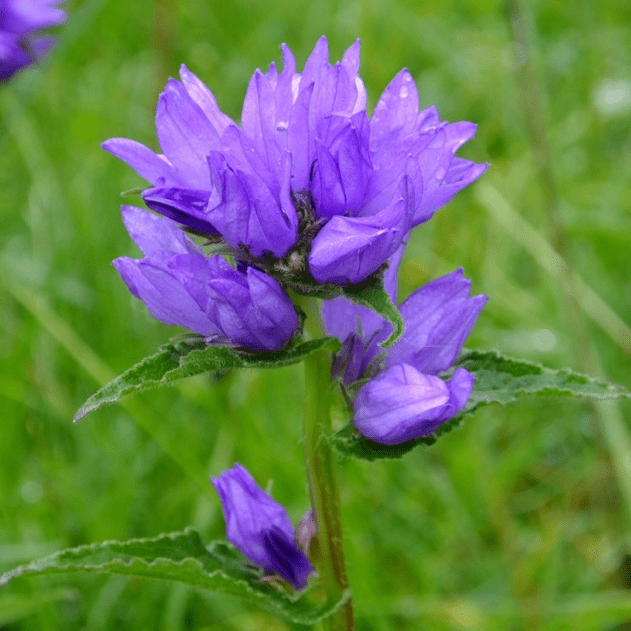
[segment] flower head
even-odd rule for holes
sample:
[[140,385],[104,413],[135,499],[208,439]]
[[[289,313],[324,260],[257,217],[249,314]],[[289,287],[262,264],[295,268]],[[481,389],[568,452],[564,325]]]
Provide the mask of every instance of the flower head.
[[168,324],[183,326],[205,337],[208,343],[238,346],[261,351],[279,350],[291,339],[298,329],[298,319],[295,308],[276,280],[254,268],[236,269],[219,256],[208,256],[169,219],[156,216],[145,210],[129,206],[123,206],[123,218],[128,232],[146,257],[140,260],[124,257],[115,260],[114,265],[132,293],[144,303],[155,318]]
[[32,64],[46,53],[54,45],[54,38],[35,34],[40,30],[61,24],[65,21],[66,15],[64,11],[56,7],[62,0],[0,0],[0,82],[8,79],[21,69]]
[[[324,313],[328,331],[344,340],[342,350],[345,354],[337,359],[338,373],[346,384],[363,378],[368,380],[358,389],[353,402],[354,424],[361,434],[376,442],[389,445],[397,444],[430,434],[461,410],[469,399],[475,377],[463,368],[456,369],[448,380],[442,377],[453,365],[488,297],[480,295],[469,298],[470,284],[460,269],[423,286],[406,299],[399,308],[406,325],[404,336],[382,356],[378,344],[390,334],[391,325],[363,307],[349,303],[344,297],[325,303]],[[390,280],[391,294],[394,300],[392,284]]]
[[244,102],[240,126],[222,113],[209,89],[183,65],[179,81],[170,79],[159,100],[155,123],[162,152],[158,154],[134,141],[120,138],[111,139],[102,146],[129,164],[153,186],[142,193],[147,206],[180,224],[222,240],[236,259],[280,278],[281,282],[299,291],[306,283],[357,284],[374,273],[400,248],[411,228],[427,220],[457,192],[479,177],[486,167],[454,156],[458,149],[475,134],[475,125],[464,122],[451,124],[441,121],[435,108],[420,110],[417,89],[409,72],[403,69],[384,90],[371,117],[366,113],[366,93],[359,71],[359,41],[350,46],[339,63],[329,64],[327,40],[320,38],[301,72],[297,72],[294,57],[288,47],[282,46],[283,69],[279,72],[273,63],[266,73],[257,70],[250,81]]
[[237,462],[234,467],[226,471],[212,481],[221,499],[228,540],[236,546],[248,559],[268,572],[277,574],[298,589],[306,587],[308,576],[314,570],[308,558],[296,545],[294,528],[284,508],[274,500],[258,486],[248,471]]

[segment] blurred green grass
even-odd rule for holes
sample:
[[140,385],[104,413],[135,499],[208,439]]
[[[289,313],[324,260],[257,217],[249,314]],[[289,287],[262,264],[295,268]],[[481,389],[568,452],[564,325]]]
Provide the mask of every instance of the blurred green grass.
[[[400,275],[403,297],[425,281],[463,265],[477,292],[492,296],[469,341],[471,347],[493,348],[554,366],[590,367],[595,373],[631,387],[628,339],[609,314],[631,323],[631,181],[631,7],[621,0],[525,3],[527,38],[543,106],[545,127],[559,200],[557,211],[571,268],[611,311],[596,305],[597,323],[580,302],[576,317],[564,293],[564,276],[554,274],[532,235],[553,243],[538,155],[534,152],[525,115],[529,97],[521,92],[524,49],[514,42],[505,4],[494,0],[414,3],[409,0],[256,2],[68,0],[70,17],[48,62],[0,89],[0,407],[0,571],[55,549],[100,540],[152,535],[193,525],[208,539],[224,536],[220,506],[207,479],[240,460],[262,484],[273,480],[274,494],[296,521],[308,505],[300,439],[302,386],[301,368],[231,375],[217,380],[199,378],[100,412],[73,427],[72,414],[100,384],[153,350],[177,331],[153,321],[122,285],[109,261],[135,251],[119,219],[119,192],[142,184],[131,170],[98,147],[112,135],[133,138],[156,148],[153,109],[164,82],[184,62],[212,88],[223,110],[237,119],[250,73],[280,58],[281,41],[293,48],[300,67],[321,33],[328,36],[333,61],[359,36],[362,41],[362,72],[372,106],[395,72],[407,65],[417,81],[423,106],[436,104],[444,119],[478,122],[478,133],[460,155],[492,164],[483,181],[462,193],[415,234]],[[595,408],[580,402],[541,401],[508,408],[489,408],[428,450],[419,449],[398,462],[343,462],[344,527],[359,629],[608,630],[631,620],[631,480],[628,402]],[[69,579],[22,579],[0,589],[0,629],[27,631],[64,629],[245,630],[294,629],[239,601],[163,584],[107,577],[74,576]],[[508,231],[489,202],[489,190],[507,200]],[[535,233],[529,232],[509,213],[517,213]]]

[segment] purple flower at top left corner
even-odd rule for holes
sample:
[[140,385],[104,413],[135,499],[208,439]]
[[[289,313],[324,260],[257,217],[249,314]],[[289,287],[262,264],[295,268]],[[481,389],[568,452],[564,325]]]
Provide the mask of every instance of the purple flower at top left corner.
[[66,19],[66,13],[57,6],[64,0],[0,0],[0,82],[10,79],[18,71],[34,63],[48,52],[54,44],[54,37],[38,34],[41,30],[62,24]]
[[130,206],[122,206],[123,221],[130,235],[145,256],[141,259],[122,257],[115,260],[113,264],[133,295],[142,300],[153,317],[167,324],[185,327],[205,337],[207,343],[241,347],[259,351],[274,351],[284,347],[297,331],[299,323],[295,308],[276,280],[252,267],[235,269],[220,256],[207,256],[172,220],[154,215],[146,210]]
[[309,576],[314,569],[305,553],[298,546],[296,532],[284,508],[259,487],[249,472],[237,462],[234,467],[226,471],[216,478],[211,479],[219,495],[226,524],[227,539],[234,545],[252,562],[270,574],[277,574],[297,589],[305,588]]

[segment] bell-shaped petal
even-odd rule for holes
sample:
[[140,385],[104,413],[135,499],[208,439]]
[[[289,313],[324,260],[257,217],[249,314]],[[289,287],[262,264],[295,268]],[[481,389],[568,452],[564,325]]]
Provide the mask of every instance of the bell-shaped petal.
[[406,68],[399,72],[385,89],[376,105],[371,118],[370,146],[373,153],[379,153],[386,150],[402,137],[406,137],[416,130],[419,108],[419,99],[417,89],[412,77]]
[[437,210],[451,200],[455,194],[479,177],[487,168],[488,164],[477,164],[454,156],[457,150],[466,142],[474,136],[476,129],[476,124],[465,122],[447,124],[438,129],[434,137],[416,157],[423,180],[423,196],[421,202],[415,210],[414,225],[427,221]]
[[211,175],[212,192],[208,207],[208,220],[231,245],[237,249],[244,247],[257,257],[268,251],[279,257],[283,256],[294,243],[297,236],[297,222],[295,212],[289,198],[289,167],[285,171],[285,179],[278,198],[274,196],[264,181],[256,174],[249,171],[232,169],[221,154],[212,152],[209,156],[208,163]]
[[142,194],[143,199],[149,208],[180,224],[208,234],[218,234],[218,230],[209,222],[207,208],[210,196],[209,191],[186,188],[148,188]]
[[226,525],[227,538],[252,562],[270,573],[278,574],[297,589],[301,589],[306,586],[309,574],[314,570],[308,558],[295,544],[295,531],[285,509],[258,486],[248,471],[237,462],[234,467],[226,471],[216,478],[211,478],[220,498]]
[[219,134],[197,103],[191,97],[183,84],[173,79],[169,79],[164,91],[159,98],[156,116],[156,127],[161,148],[170,163],[176,167],[181,177],[187,181],[189,186],[200,189],[209,188],[209,179],[206,158],[209,152],[219,148]]
[[124,257],[115,260],[114,265],[132,293],[144,302],[153,317],[168,324],[185,327],[205,337],[208,343],[238,346],[261,351],[275,351],[283,347],[296,333],[299,323],[293,304],[275,279],[254,268],[235,269],[219,256],[209,257],[169,219],[153,215],[145,210],[127,206],[122,209],[124,222],[130,235],[146,256],[140,260]]
[[368,120],[363,112],[349,120],[338,116],[331,116],[327,121],[328,128],[323,135],[323,140],[315,139],[315,159],[312,167],[310,188],[317,216],[328,218],[337,215],[355,216],[359,214],[366,194],[367,186],[372,170],[368,148],[368,137],[369,129]]
[[159,217],[144,209],[126,205],[121,207],[123,222],[130,236],[146,257],[154,256],[163,257],[171,255],[188,253],[202,255],[202,250],[173,222],[163,217]]
[[185,89],[190,97],[200,108],[210,124],[216,132],[220,137],[227,127],[234,124],[231,118],[224,114],[219,108],[215,97],[205,84],[184,65],[180,66],[180,76]]
[[379,268],[399,247],[408,233],[410,214],[413,204],[413,198],[405,180],[391,204],[375,215],[367,217],[355,217],[335,216],[322,228],[313,241],[309,261],[311,273],[318,282],[340,284],[355,284],[365,279]]
[[354,413],[353,423],[362,435],[376,442],[387,445],[395,445],[431,434],[443,423],[462,410],[470,395],[474,381],[474,376],[464,369],[457,369],[449,381],[445,381],[436,376],[424,374],[408,364],[399,363],[382,372],[363,386],[358,392],[353,403]]
[[471,281],[463,277],[463,270],[461,268],[452,273],[437,279],[421,287],[407,298],[399,307],[405,322],[405,331],[403,337],[389,350],[386,363],[389,367],[402,362],[410,364],[423,373],[433,375],[448,370],[460,354],[463,345],[488,298],[483,295],[469,297]]
[[191,276],[187,285],[200,301],[204,300],[207,313],[215,323],[219,338],[247,348],[264,351],[274,351],[284,347],[296,333],[299,323],[295,308],[276,280],[255,268],[249,267],[244,271],[236,270],[220,257],[216,256],[206,260],[210,276],[204,285],[203,277],[199,272]]
[[174,166],[168,161],[164,155],[156,154],[142,144],[132,140],[121,138],[113,138],[101,143],[103,148],[128,164],[143,178],[155,186],[175,185],[186,186],[186,182],[182,180]]
[[[133,295],[142,300],[153,317],[166,324],[180,326],[193,331],[204,337],[216,336],[216,325],[186,288],[185,279],[189,271],[189,266],[185,266],[184,261],[180,261],[177,267],[169,265],[169,261],[149,258],[138,260],[126,257],[120,257],[112,262]],[[189,263],[197,259],[204,261],[204,257],[197,255],[179,255],[189,257]]]
[[250,267],[244,272],[234,269],[218,256],[209,258],[199,254],[177,254],[169,256],[153,256],[139,260],[123,257],[115,260],[114,265],[132,293],[144,302],[153,317],[167,324],[185,327],[205,337],[209,344],[237,346],[259,351],[275,351],[283,347],[298,330],[298,318],[292,303],[274,279]]

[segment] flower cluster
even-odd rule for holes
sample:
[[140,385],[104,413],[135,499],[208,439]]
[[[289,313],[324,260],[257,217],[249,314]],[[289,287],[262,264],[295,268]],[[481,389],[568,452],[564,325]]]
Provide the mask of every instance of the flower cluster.
[[66,13],[56,6],[63,0],[0,0],[0,82],[7,80],[24,67],[29,66],[44,55],[54,45],[54,37],[37,35],[37,31],[61,24],[66,20]]
[[[450,370],[487,299],[481,295],[469,298],[470,283],[460,269],[420,287],[398,307],[406,325],[404,335],[393,347],[383,354],[378,344],[389,336],[392,326],[373,312],[340,296],[324,304],[324,315],[327,331],[345,341],[334,363],[334,376],[341,378],[345,386],[366,378],[353,399],[354,425],[362,435],[380,444],[393,445],[431,434],[443,423],[462,410],[470,396],[474,381],[473,375],[463,368],[456,369],[448,381],[438,376]],[[385,283],[392,299],[396,302],[396,271],[399,260],[393,260]]]
[[146,257],[141,260],[122,257],[114,261],[114,265],[132,293],[142,300],[155,318],[166,323],[183,326],[205,337],[208,343],[241,346],[260,351],[275,350],[286,344],[298,327],[298,318],[293,305],[276,280],[253,267],[235,269],[219,255],[209,257],[170,220],[155,216],[139,208],[124,206],[122,210],[124,222],[130,235]]
[[[248,85],[240,125],[221,112],[211,91],[183,65],[179,81],[171,78],[159,100],[155,119],[161,154],[127,138],[112,138],[102,146],[134,168],[150,185],[141,194],[150,211],[124,205],[122,212],[127,231],[144,254],[144,259],[119,258],[113,263],[130,290],[160,321],[185,327],[204,337],[207,343],[257,351],[279,351],[298,334],[300,323],[290,293],[324,298],[323,319],[328,332],[343,343],[333,363],[333,377],[341,380],[352,398],[354,427],[367,438],[390,446],[430,434],[464,407],[473,387],[474,375],[453,366],[487,297],[469,297],[470,283],[459,270],[422,286],[398,307],[405,324],[405,334],[385,353],[380,346],[391,333],[392,325],[374,312],[347,299],[350,286],[381,279],[395,305],[397,272],[411,229],[428,220],[459,191],[479,177],[487,167],[454,155],[475,133],[475,124],[442,122],[434,106],[420,111],[417,89],[409,72],[403,69],[385,89],[369,118],[366,109],[366,91],[359,75],[359,43],[352,44],[338,64],[329,64],[326,38],[321,37],[300,73],[289,48],[282,46],[283,70],[272,64],[267,72],[256,71]],[[284,510],[259,488],[244,468],[238,465],[213,481],[221,497],[229,538],[252,562],[302,589],[312,568],[305,554],[296,546],[294,530]],[[313,520],[302,529],[313,534]]]
[[[239,126],[223,113],[208,88],[183,66],[180,81],[170,79],[157,104],[156,123],[161,155],[130,139],[112,138],[102,146],[129,164],[152,185],[143,192],[143,200],[151,208],[179,226],[206,238],[215,251],[229,255],[242,266],[255,268],[279,280],[282,286],[306,294],[315,286],[357,284],[378,271],[404,242],[413,227],[427,220],[455,194],[482,174],[486,167],[455,156],[456,151],[476,133],[473,123],[443,123],[434,107],[420,111],[415,83],[407,70],[401,71],[385,89],[369,119],[366,112],[366,91],[359,75],[359,42],[350,47],[339,64],[329,64],[326,38],[321,38],[299,74],[291,51],[283,46],[284,69],[279,73],[273,63],[267,73],[257,71],[249,82]],[[170,285],[163,290],[165,303],[170,300]]]

